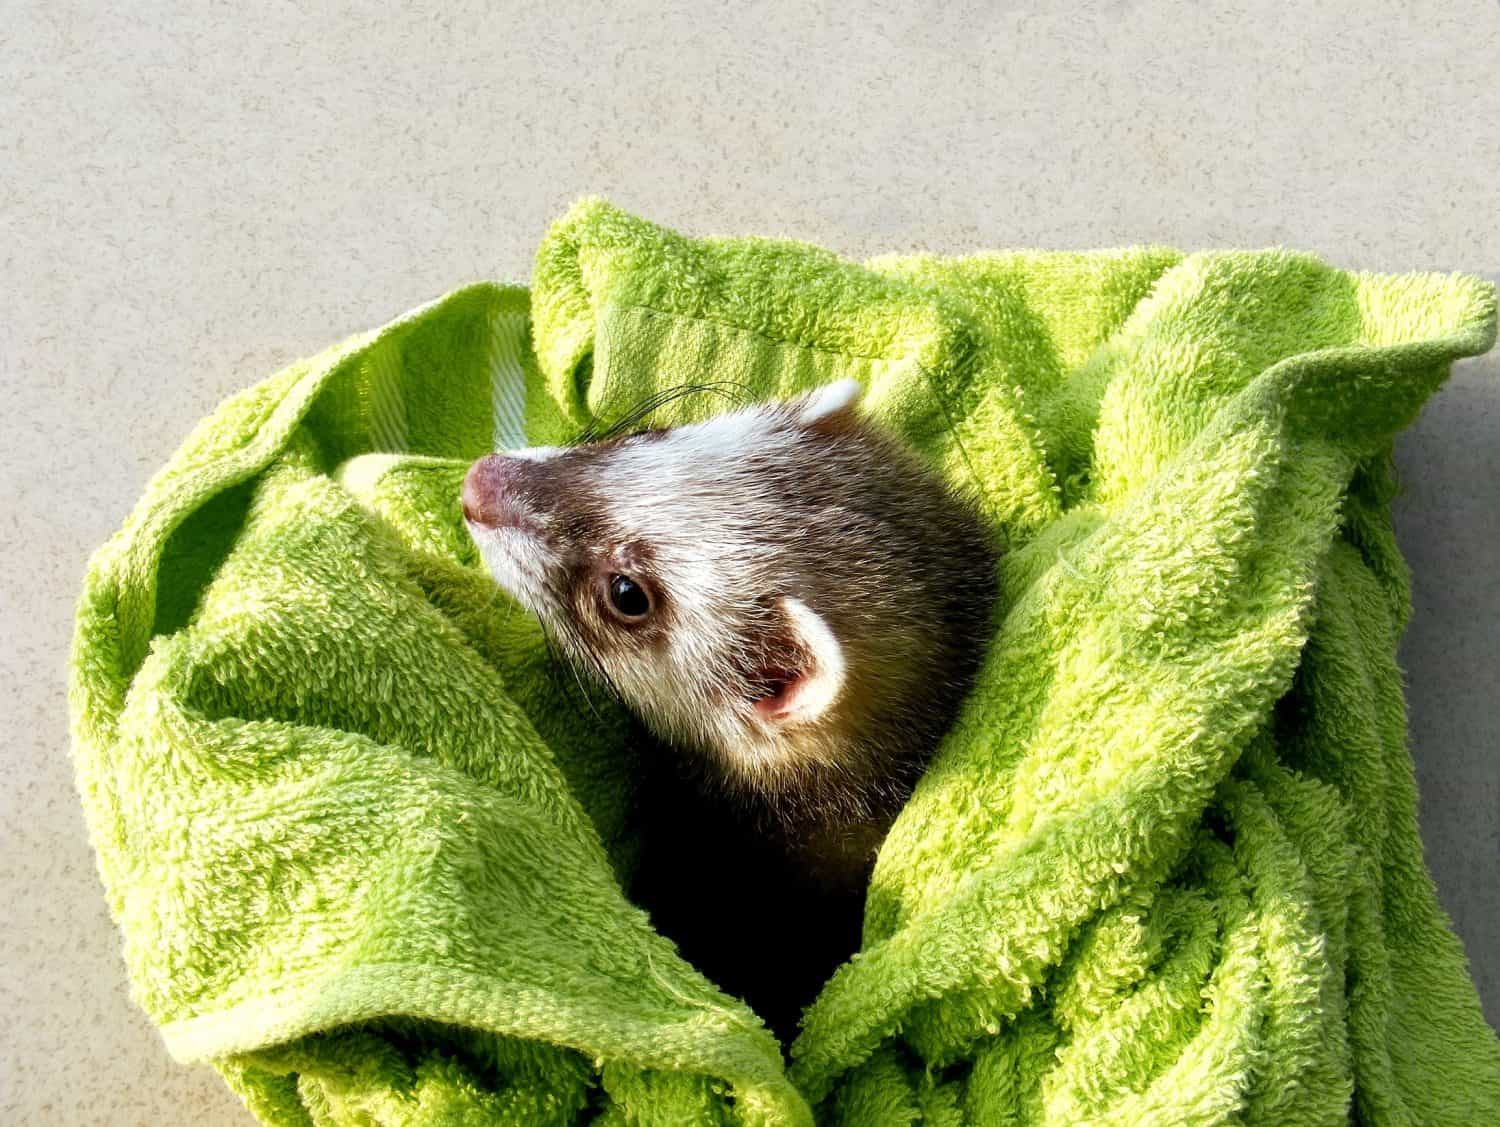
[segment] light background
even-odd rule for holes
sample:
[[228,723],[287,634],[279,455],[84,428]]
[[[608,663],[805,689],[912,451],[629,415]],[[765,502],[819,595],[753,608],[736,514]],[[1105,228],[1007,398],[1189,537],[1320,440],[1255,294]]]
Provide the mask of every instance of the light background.
[[[0,1116],[6,1123],[241,1124],[249,1118],[210,1072],[176,1067],[131,1002],[70,781],[62,678],[72,607],[87,554],[119,525],[150,474],[218,400],[294,359],[474,278],[524,279],[543,226],[577,195],[590,191],[687,232],[801,236],[856,256],[891,250],[1167,243],[1185,247],[1290,245],[1353,268],[1500,270],[1500,8],[1494,3],[1239,5],[1097,2],[1026,12],[995,4],[745,3],[479,5],[448,0],[423,12],[329,4],[0,3],[0,675],[8,734],[0,764]],[[1492,1023],[1500,1014],[1500,427],[1500,358],[1466,363],[1401,443],[1400,539],[1414,568],[1416,616],[1403,648],[1428,855],[1442,898],[1467,944]]]

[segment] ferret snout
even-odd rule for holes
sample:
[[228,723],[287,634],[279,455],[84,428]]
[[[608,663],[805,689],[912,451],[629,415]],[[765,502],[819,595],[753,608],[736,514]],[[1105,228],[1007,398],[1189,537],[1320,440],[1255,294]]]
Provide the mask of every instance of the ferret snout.
[[493,529],[524,526],[527,522],[528,507],[523,499],[529,487],[536,487],[537,463],[524,458],[497,454],[491,454],[477,460],[470,468],[462,485],[461,500],[464,517],[471,523]]

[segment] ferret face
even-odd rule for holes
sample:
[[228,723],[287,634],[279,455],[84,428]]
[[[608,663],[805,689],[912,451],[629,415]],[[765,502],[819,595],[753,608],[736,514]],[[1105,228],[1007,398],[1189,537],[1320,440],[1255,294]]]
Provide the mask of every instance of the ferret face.
[[495,579],[539,618],[575,661],[603,679],[654,728],[673,741],[720,755],[726,767],[748,775],[774,767],[791,730],[814,728],[836,710],[845,675],[844,650],[826,622],[803,601],[808,583],[788,550],[801,515],[796,483],[831,435],[847,424],[860,388],[850,380],[790,404],[760,407],[669,430],[647,432],[593,446],[534,449],[483,458],[472,467],[463,486],[464,511],[471,533]]
[[727,780],[776,790],[778,780],[827,768],[847,774],[856,758],[874,759],[880,741],[926,753],[973,674],[993,597],[993,558],[976,519],[902,443],[858,418],[859,384],[845,380],[788,403],[767,404],[697,423],[573,448],[537,448],[479,459],[463,486],[463,507],[471,533],[496,581],[538,617],[576,663],[604,680],[660,737],[708,756]]

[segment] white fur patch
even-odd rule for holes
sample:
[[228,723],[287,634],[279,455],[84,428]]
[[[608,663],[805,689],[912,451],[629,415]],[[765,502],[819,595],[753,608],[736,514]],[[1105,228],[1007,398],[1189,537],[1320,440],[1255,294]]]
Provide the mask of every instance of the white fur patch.
[[848,378],[827,384],[811,393],[803,401],[798,420],[805,425],[851,407],[859,402],[863,395],[863,387],[856,379]]
[[732,543],[743,542],[745,532],[767,516],[763,513],[727,511],[719,504],[720,499],[744,494],[734,483],[744,473],[747,456],[756,452],[773,452],[792,446],[798,439],[777,416],[765,410],[753,409],[678,428],[663,435],[624,442],[606,464],[604,481],[613,517],[630,533],[652,533],[651,540],[681,540],[693,546],[694,554],[714,553],[709,537],[717,530],[700,519],[705,510],[714,512],[719,520],[742,528],[728,531]]
[[487,568],[500,586],[525,607],[546,622],[554,612],[553,600],[547,592],[546,574],[555,561],[543,544],[531,533],[512,527],[495,529],[469,522],[465,522]]
[[507,456],[536,462],[540,462],[552,459],[564,452],[564,447],[548,446],[536,446],[505,452]]

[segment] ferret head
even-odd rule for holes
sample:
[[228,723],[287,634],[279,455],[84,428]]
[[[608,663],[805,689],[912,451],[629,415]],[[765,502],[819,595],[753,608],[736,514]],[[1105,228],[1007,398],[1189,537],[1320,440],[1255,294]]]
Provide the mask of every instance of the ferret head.
[[766,404],[697,423],[573,447],[531,449],[479,459],[463,483],[463,507],[472,536],[498,582],[538,617],[576,663],[598,675],[667,742],[701,753],[726,781],[772,793],[788,780],[822,774],[852,778],[889,770],[891,759],[929,751],[971,678],[988,630],[994,583],[994,557],[977,519],[907,447],[858,415],[859,384],[843,380],[792,402]]

